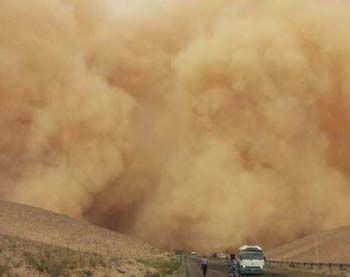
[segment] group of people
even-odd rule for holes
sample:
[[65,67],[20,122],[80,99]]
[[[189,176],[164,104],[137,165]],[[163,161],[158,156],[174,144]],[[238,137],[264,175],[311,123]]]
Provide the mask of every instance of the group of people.
[[[235,254],[231,254],[230,257],[230,259],[227,265],[228,269],[228,276],[231,277],[239,277],[239,272],[238,267],[239,269],[238,263],[236,259]],[[206,276],[208,268],[208,260],[205,256],[201,258],[200,263],[202,272],[204,277]]]

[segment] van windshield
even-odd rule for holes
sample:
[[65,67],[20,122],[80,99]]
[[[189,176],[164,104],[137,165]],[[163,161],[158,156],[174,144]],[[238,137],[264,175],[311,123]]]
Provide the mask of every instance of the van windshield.
[[241,260],[246,259],[252,260],[253,259],[260,260],[264,259],[262,252],[245,252],[240,254],[240,258]]

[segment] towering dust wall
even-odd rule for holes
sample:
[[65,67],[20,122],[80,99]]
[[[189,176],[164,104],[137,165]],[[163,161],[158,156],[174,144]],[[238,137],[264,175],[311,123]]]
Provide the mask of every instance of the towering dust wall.
[[174,1],[157,1],[43,0],[0,0],[0,191],[2,198],[23,202],[80,217],[133,234],[165,247],[195,247],[202,250],[215,250],[246,242],[260,242],[271,245],[320,229],[349,224],[350,136],[350,40],[348,27],[350,23],[350,2],[345,0],[331,1],[224,0]]

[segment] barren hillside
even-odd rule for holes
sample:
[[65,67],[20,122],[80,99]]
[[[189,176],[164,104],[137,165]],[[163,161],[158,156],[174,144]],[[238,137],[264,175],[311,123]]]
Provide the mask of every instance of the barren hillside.
[[90,224],[81,220],[76,220],[63,215],[25,205],[10,202],[0,201],[0,276],[123,276],[162,276],[175,272],[179,264],[171,254],[162,253],[149,245],[132,239],[128,237]]
[[329,262],[350,263],[350,226],[345,226],[343,227],[321,232],[305,237],[278,247],[267,252],[267,257],[271,259],[297,261],[304,261],[317,262],[317,247],[318,249],[319,262]]
[[0,201],[0,234],[15,236],[57,246],[67,247],[74,250],[93,252],[105,255],[115,255],[129,257],[134,257],[154,254],[157,252],[150,245],[133,240],[128,237],[88,223],[81,220],[76,220],[66,216],[41,209],[15,203]]

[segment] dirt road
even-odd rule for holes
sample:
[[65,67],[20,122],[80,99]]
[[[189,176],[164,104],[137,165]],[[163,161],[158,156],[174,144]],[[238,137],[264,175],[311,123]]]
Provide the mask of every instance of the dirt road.
[[[287,272],[267,270],[264,277],[332,277],[332,275],[326,275],[311,273],[298,272],[296,271],[291,272]],[[188,277],[199,277],[203,276],[199,265],[198,261],[194,261],[188,256],[184,256],[185,276]],[[222,264],[218,263],[209,263],[207,277],[227,277],[227,272],[225,267],[223,263]]]

